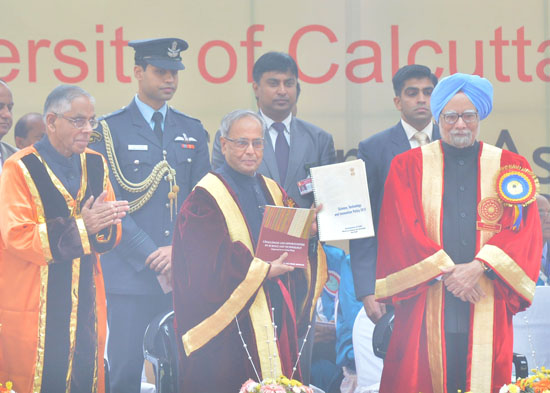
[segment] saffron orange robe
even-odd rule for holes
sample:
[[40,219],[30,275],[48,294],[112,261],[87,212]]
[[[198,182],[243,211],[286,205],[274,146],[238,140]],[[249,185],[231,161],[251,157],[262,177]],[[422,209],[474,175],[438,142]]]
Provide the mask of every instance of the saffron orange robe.
[[[298,269],[279,277],[284,299],[282,314],[286,323],[275,342],[269,294],[264,285],[270,268],[269,263],[255,257],[251,233],[235,194],[219,175],[209,173],[197,185],[185,202],[179,215],[174,235],[172,266],[175,321],[180,355],[180,391],[197,393],[221,391],[236,392],[247,379],[261,379],[280,376],[284,372],[289,378],[300,348],[296,337],[305,333],[318,297],[327,278],[326,262],[323,251],[319,251],[317,260],[310,259],[308,269]],[[286,198],[283,190],[272,180],[261,176],[260,181],[268,203],[282,206]],[[251,364],[238,332],[239,327],[252,359]]]
[[92,236],[87,233],[79,208],[91,195],[98,196],[105,188],[108,192],[107,200],[114,200],[114,194],[108,179],[108,171],[102,156],[88,149],[80,157],[82,173],[79,192],[75,200],[32,146],[16,153],[4,164],[0,180],[0,326],[0,381],[12,380],[15,392],[104,392],[104,370],[103,359],[106,330],[106,306],[102,275],[98,254],[112,249],[120,238],[120,225],[112,226]]
[[[443,187],[444,157],[440,141],[400,154],[393,160],[385,188],[378,235],[379,242],[377,267],[376,300],[392,303],[395,307],[394,329],[385,360],[380,393],[442,393],[446,391],[444,325],[444,283],[436,279],[442,275],[441,268],[453,266],[453,262],[442,248]],[[484,274],[479,283],[486,295],[480,302],[471,305],[470,320],[470,335],[466,390],[478,393],[497,392],[502,385],[510,382],[513,344],[512,316],[530,305],[533,297],[540,263],[541,230],[536,204],[523,207],[523,222],[518,233],[510,229],[513,219],[513,207],[504,207],[503,215],[499,222],[503,229],[497,233],[484,230],[477,230],[476,258],[491,267],[496,275],[494,281]],[[496,197],[496,178],[501,168],[512,164],[530,170],[528,162],[517,154],[481,143],[478,160],[478,202],[487,197]],[[483,221],[478,212],[477,221]]]

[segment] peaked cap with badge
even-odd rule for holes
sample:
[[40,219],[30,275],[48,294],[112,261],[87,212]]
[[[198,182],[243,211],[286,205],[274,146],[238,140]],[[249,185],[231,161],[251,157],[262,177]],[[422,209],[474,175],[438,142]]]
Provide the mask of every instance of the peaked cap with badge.
[[184,40],[176,38],[162,38],[158,39],[132,40],[127,45],[135,49],[135,60],[136,64],[143,62],[159,68],[171,70],[185,70],[180,53],[188,48],[188,43]]

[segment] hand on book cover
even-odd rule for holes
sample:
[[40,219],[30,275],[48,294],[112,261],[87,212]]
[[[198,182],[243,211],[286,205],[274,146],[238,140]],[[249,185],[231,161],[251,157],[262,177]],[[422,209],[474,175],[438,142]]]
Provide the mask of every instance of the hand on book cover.
[[280,257],[270,263],[271,267],[268,274],[268,278],[271,279],[294,270],[294,267],[287,265],[283,263],[288,256],[288,252],[284,252]]

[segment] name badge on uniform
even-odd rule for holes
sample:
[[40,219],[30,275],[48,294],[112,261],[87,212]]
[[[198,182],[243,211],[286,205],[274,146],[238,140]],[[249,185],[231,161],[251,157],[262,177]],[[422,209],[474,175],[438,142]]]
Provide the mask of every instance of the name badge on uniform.
[[309,177],[304,179],[297,182],[298,187],[301,195],[306,195],[312,192],[313,192],[312,180],[311,177]]
[[148,149],[148,145],[128,145],[128,150],[131,151],[147,151]]

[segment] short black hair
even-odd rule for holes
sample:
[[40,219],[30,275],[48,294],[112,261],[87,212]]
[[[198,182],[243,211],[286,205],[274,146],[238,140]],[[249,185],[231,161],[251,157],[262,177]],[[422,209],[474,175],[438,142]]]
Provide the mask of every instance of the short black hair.
[[272,71],[284,73],[290,71],[298,80],[298,68],[296,62],[289,54],[282,52],[268,52],[260,57],[255,63],[253,69],[253,78],[256,83],[260,82],[262,75],[266,72],[272,72]]
[[399,69],[392,78],[393,88],[396,96],[400,96],[404,85],[407,80],[414,78],[416,79],[429,78],[435,87],[438,83],[438,79],[431,71],[429,67],[423,65],[414,64],[410,65],[407,65]]
[[145,72],[146,69],[148,64],[145,60],[141,59],[137,60],[135,60],[135,64],[136,66],[140,66]]
[[18,120],[15,126],[14,131],[14,135],[15,137],[26,138],[28,134],[29,128],[29,123],[32,119],[33,118],[38,118],[42,120],[42,114],[34,112],[32,112],[24,115]]

